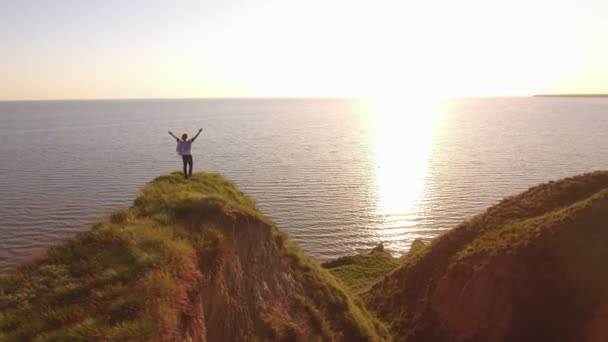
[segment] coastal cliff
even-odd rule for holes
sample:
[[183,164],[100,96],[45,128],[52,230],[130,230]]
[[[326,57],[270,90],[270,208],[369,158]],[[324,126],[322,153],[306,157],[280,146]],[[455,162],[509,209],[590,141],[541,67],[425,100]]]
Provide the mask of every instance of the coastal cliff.
[[270,222],[261,215],[253,202],[219,174],[196,174],[187,181],[178,173],[156,178],[145,187],[132,207],[113,214],[107,221],[97,224],[91,232],[83,233],[50,250],[45,259],[0,277],[0,340],[17,341],[43,340],[82,341],[104,340],[177,341],[247,341],[258,340],[313,341],[317,340],[366,341],[390,339],[386,327],[367,312],[360,300],[353,296],[325,270],[304,255]]
[[608,337],[608,271],[604,264],[608,257],[608,172],[597,172],[540,185],[503,201],[425,245],[417,240],[408,254],[395,259],[380,246],[368,254],[340,258],[320,266],[307,257],[258,211],[253,201],[220,175],[200,173],[185,181],[179,172],[162,176],[146,185],[131,207],[112,214],[107,220],[51,249],[45,258],[0,276],[0,341],[168,341],[606,341]]
[[596,172],[536,186],[519,195],[507,198],[480,215],[474,217],[434,240],[428,247],[405,262],[402,266],[373,287],[364,295],[369,308],[390,325],[396,340],[401,341],[608,341],[608,218],[608,172]]

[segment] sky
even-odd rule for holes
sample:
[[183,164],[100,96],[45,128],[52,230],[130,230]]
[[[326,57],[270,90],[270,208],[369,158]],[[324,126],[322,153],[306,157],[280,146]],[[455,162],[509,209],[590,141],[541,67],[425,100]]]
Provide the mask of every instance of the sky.
[[448,0],[400,1],[284,0],[202,1],[110,0],[99,1],[77,0],[0,0],[0,100],[56,99],[221,97],[366,97],[439,96],[515,96],[542,93],[608,93],[608,0]]

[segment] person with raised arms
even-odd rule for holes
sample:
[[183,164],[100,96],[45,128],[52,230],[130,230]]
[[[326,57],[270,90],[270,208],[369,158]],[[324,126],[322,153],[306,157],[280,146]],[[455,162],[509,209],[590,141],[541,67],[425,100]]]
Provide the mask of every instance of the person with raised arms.
[[[192,173],[193,164],[193,160],[191,152],[191,146],[192,144],[200,134],[202,132],[202,128],[200,128],[197,134],[193,138],[189,139],[187,133],[182,134],[181,140],[177,137],[170,131],[168,132],[172,137],[176,139],[177,143],[176,152],[182,157],[183,163],[183,167],[184,177],[187,178],[191,177]],[[188,165],[188,170],[186,169]]]

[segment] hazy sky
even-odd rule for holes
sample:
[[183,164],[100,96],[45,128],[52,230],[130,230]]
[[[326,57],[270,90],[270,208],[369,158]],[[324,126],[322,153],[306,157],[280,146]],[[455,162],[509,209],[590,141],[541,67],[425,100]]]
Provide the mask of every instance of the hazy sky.
[[329,0],[279,1],[184,1],[0,0],[0,99],[187,97],[358,96],[392,97],[405,94],[430,95],[519,95],[562,92],[608,92],[608,0],[507,0],[333,1]]

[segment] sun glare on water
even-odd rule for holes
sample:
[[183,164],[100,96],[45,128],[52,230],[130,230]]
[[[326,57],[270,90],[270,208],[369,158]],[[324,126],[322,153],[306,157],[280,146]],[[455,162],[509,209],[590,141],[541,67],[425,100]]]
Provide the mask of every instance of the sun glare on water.
[[436,124],[438,119],[440,100],[431,98],[413,98],[400,100],[382,99],[374,101],[370,108],[370,114],[373,119],[373,135],[375,170],[375,177],[377,196],[376,213],[385,220],[381,228],[376,232],[380,241],[400,245],[395,247],[404,249],[411,239],[404,239],[405,235],[412,233],[416,230],[416,207],[424,188],[432,150]]

